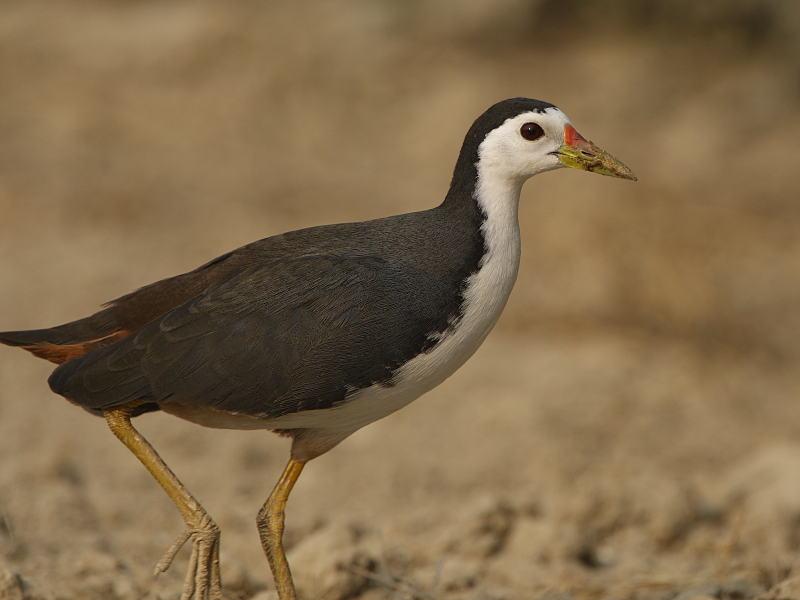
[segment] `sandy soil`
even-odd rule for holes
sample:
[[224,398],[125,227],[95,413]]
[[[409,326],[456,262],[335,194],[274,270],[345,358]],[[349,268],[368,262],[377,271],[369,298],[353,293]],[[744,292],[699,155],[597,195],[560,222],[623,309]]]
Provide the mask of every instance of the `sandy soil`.
[[[523,264],[517,287],[498,328],[465,368],[417,403],[363,430],[306,468],[290,500],[286,541],[298,588],[304,600],[604,598],[656,600],[800,598],[800,356],[799,47],[800,17],[791,2],[731,3],[731,9],[673,15],[667,2],[651,2],[649,17],[629,2],[609,2],[607,11],[557,9],[554,2],[395,3],[349,0],[266,4],[242,2],[3,2],[0,16],[0,329],[48,326],[89,314],[101,303],[156,279],[190,269],[236,246],[280,231],[328,222],[359,220],[432,206],[443,197],[463,134],[476,116],[499,98],[524,95],[555,102],[571,117],[577,129],[628,164],[641,179],[636,184],[570,171],[550,172],[528,183],[522,200]],[[4,346],[0,351],[0,598],[17,600],[178,598],[188,554],[184,551],[168,573],[154,579],[153,566],[181,530],[180,516],[151,478],[99,421],[50,393],[45,384],[50,365]],[[137,424],[217,521],[223,532],[223,579],[230,598],[275,598],[253,520],[287,459],[287,441],[268,433],[212,431],[157,414],[141,416]]]

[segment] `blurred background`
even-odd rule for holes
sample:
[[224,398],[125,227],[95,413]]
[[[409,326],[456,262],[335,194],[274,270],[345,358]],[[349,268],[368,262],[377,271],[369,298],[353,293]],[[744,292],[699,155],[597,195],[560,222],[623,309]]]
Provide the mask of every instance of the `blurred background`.
[[[297,582],[306,598],[538,598],[550,594],[623,598],[794,596],[789,586],[800,547],[800,104],[800,5],[794,0],[528,0],[102,1],[6,0],[0,4],[0,330],[43,327],[85,316],[107,301],[154,280],[189,270],[235,247],[279,232],[326,223],[369,219],[431,207],[443,199],[463,136],[477,115],[500,99],[522,95],[555,103],[570,117],[577,130],[632,168],[636,184],[562,169],[526,183],[521,203],[523,260],[517,286],[495,333],[465,369],[420,402],[357,434],[306,470],[291,501],[287,538]],[[178,597],[184,562],[154,582],[150,568],[181,528],[176,511],[103,425],[48,392],[49,364],[0,347],[0,592],[30,598]],[[139,424],[222,526],[228,594],[245,599],[272,589],[252,521],[286,458],[286,442],[260,432],[212,432],[159,415],[146,415]]]

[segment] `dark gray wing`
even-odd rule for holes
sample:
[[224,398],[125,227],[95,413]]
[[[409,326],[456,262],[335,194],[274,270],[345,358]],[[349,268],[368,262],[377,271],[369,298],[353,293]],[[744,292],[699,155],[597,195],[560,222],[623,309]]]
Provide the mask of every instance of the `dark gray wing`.
[[391,385],[392,373],[407,360],[431,347],[430,333],[445,331],[461,304],[460,285],[435,279],[431,274],[376,256],[343,256],[331,255],[295,257],[289,262],[247,267],[213,284],[201,294],[156,319],[120,341],[67,362],[55,369],[49,381],[53,391],[94,412],[139,400],[194,405],[263,418],[334,406],[355,390],[375,384]]

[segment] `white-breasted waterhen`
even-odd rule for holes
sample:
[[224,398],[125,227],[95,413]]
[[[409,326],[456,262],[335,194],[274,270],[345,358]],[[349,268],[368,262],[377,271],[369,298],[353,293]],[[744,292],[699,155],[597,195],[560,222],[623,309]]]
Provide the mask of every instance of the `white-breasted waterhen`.
[[266,238],[230,252],[188,273],[159,281],[120,298],[90,317],[49,329],[0,333],[0,341],[59,364],[49,379],[51,390],[93,413],[104,416],[111,430],[142,462],[180,510],[187,527],[155,568],[163,572],[186,541],[192,541],[192,552],[182,598],[221,598],[218,527],[131,423],[131,417],[157,409],[211,428],[268,429],[292,438],[291,457],[277,485],[257,516],[257,525],[281,600],[297,598],[282,546],[285,503],[305,463],[326,452],[361,427],[394,412],[444,381],[476,351],[500,316],[516,279],[520,257],[518,205],[522,183],[535,174],[566,166],[626,179],[636,179],[628,168],[578,134],[562,111],[547,102],[515,97],[495,104],[475,121],[466,135],[444,203],[429,210],[363,222],[320,226]]

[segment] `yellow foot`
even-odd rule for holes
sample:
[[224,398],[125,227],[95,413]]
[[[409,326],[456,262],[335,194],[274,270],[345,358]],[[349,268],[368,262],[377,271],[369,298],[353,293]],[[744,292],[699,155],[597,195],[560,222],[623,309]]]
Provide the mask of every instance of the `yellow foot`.
[[219,560],[220,533],[218,527],[208,515],[204,515],[196,528],[185,530],[168,550],[156,566],[155,571],[156,575],[164,572],[168,569],[177,553],[187,541],[191,540],[192,546],[192,551],[181,600],[222,600]]

